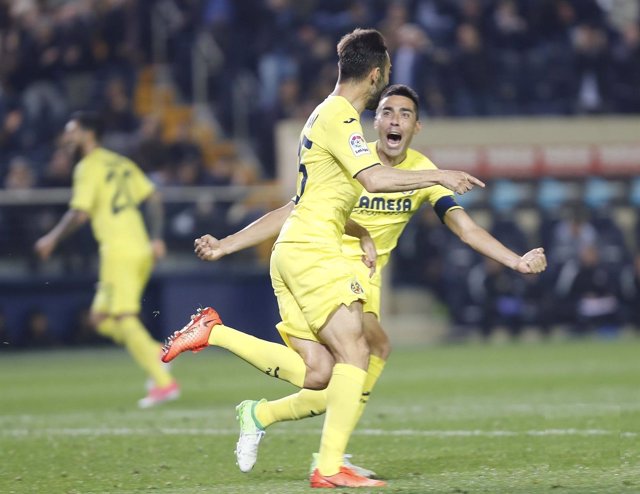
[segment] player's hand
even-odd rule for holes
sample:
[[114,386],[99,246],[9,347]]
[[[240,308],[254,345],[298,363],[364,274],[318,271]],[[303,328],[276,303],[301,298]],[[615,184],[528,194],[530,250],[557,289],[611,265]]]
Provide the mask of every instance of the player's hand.
[[151,242],[151,246],[154,259],[157,261],[163,259],[166,255],[167,251],[166,244],[163,239],[153,239]]
[[360,245],[363,252],[362,261],[366,266],[370,268],[369,277],[373,276],[376,270],[377,252],[372,238],[368,235],[364,235],[364,236],[360,238]]
[[200,259],[208,261],[215,261],[225,256],[226,254],[222,247],[222,242],[218,239],[208,234],[194,240],[194,250],[196,254]]
[[37,240],[34,245],[34,249],[37,254],[41,260],[46,261],[51,255],[55,248],[57,243],[53,237],[49,235],[45,235]]
[[537,248],[528,252],[521,257],[519,263],[515,266],[515,270],[524,274],[534,274],[543,272],[547,266],[547,260],[543,248]]
[[484,183],[475,177],[465,172],[449,170],[441,170],[442,176],[440,180],[440,184],[458,194],[463,194],[469,191],[475,186],[485,187]]

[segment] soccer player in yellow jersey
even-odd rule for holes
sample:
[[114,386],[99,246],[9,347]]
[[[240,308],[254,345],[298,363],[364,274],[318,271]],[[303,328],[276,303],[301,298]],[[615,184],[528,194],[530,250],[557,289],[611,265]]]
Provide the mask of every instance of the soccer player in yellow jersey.
[[[365,108],[374,109],[389,78],[390,60],[383,37],[375,30],[357,29],[342,38],[338,45],[339,78],[335,90],[312,113],[301,133],[299,147],[299,172],[296,202],[281,231],[272,252],[270,273],[282,320],[277,329],[288,334],[288,343],[305,359],[315,359],[324,370],[324,380],[315,383],[315,388],[326,389],[326,412],[317,465],[310,479],[311,487],[378,487],[386,484],[363,477],[344,464],[344,451],[359,417],[359,405],[369,368],[369,349],[363,333],[362,307],[367,297],[354,266],[340,249],[347,219],[364,187],[370,193],[407,191],[440,185],[460,194],[483,182],[465,172],[438,170],[403,170],[381,165],[377,154],[369,149],[362,135],[359,115]],[[163,359],[168,362],[184,350],[198,350],[206,346],[210,335],[222,322],[214,310],[209,308],[196,316],[167,342]],[[240,422],[253,418],[256,406],[239,405]]]
[[[138,404],[142,409],[179,397],[179,387],[160,359],[161,345],[151,337],[139,318],[141,298],[155,260],[165,256],[166,249],[162,236],[163,210],[161,200],[153,185],[134,162],[100,146],[102,124],[98,115],[91,112],[78,112],[72,116],[65,128],[63,139],[75,156],[81,158],[74,171],[72,196],[68,210],[55,227],[36,242],[35,249],[42,259],[47,260],[60,241],[89,220],[99,247],[100,264],[98,288],[91,309],[91,320],[99,333],[125,346],[135,361],[148,375],[151,381],[147,396],[139,400]],[[151,241],[138,205],[146,200]]]
[[[402,232],[412,216],[428,201],[442,221],[462,240],[475,250],[523,274],[539,273],[547,267],[543,250],[539,248],[520,256],[511,251],[475,223],[456,202],[451,191],[438,185],[405,193],[371,194],[363,190],[350,217],[367,230],[359,230],[351,224],[350,235],[344,235],[342,249],[360,275],[367,297],[363,310],[364,335],[371,352],[359,413],[363,411],[372,390],[383,369],[391,350],[388,338],[380,323],[380,305],[381,273]],[[263,429],[276,422],[301,419],[323,413],[326,407],[326,390],[313,390],[326,372],[321,366],[314,366],[320,359],[307,355],[306,364],[298,354],[287,350],[281,345],[261,340],[219,324],[209,336],[209,344],[226,348],[264,372],[304,388],[299,392],[277,401],[250,402],[256,417]],[[418,95],[410,88],[403,85],[393,85],[384,90],[376,113],[374,126],[378,133],[378,141],[368,144],[372,151],[376,150],[383,164],[403,169],[434,169],[435,165],[425,156],[409,147],[413,137],[421,128]],[[278,234],[294,206],[294,201],[267,214],[242,230],[221,240],[207,235],[195,240],[195,252],[204,260],[215,261],[227,255],[257,244]],[[257,447],[263,434],[252,434],[248,447],[238,449],[238,464],[245,471],[252,469],[257,457]],[[377,249],[376,272],[370,277],[370,265],[365,265],[361,260],[367,239],[373,241]],[[370,476],[374,472],[351,465],[358,473]],[[375,258],[375,253],[367,252],[367,258]],[[288,341],[288,334],[282,331],[283,340]]]

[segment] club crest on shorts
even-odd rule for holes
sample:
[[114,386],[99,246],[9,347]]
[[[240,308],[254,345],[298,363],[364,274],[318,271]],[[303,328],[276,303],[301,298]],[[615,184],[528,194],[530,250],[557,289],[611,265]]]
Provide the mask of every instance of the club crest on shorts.
[[360,284],[357,280],[353,280],[351,283],[350,287],[352,292],[357,295],[361,295],[364,294],[364,290]]
[[366,141],[362,135],[358,133],[355,133],[350,135],[349,141],[349,145],[352,151],[356,157],[366,154],[370,154],[370,151],[367,145]]

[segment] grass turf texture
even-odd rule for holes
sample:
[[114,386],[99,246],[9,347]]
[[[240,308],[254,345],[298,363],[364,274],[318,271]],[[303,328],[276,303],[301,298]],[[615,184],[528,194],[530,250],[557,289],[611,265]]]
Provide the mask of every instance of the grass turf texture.
[[[348,449],[356,462],[373,469],[389,481],[389,487],[373,491],[399,493],[639,493],[640,485],[640,340],[607,342],[589,341],[493,346],[476,345],[395,350]],[[279,494],[310,492],[306,478],[311,455],[318,447],[322,418],[271,426],[263,442],[257,465],[250,474],[241,474],[235,465],[234,450],[237,433],[234,406],[244,398],[276,398],[294,391],[294,387],[263,375],[225,351],[213,350],[179,357],[173,368],[184,389],[181,400],[148,410],[137,410],[135,401],[143,395],[143,377],[122,349],[107,349],[0,354],[0,493],[129,493],[133,492]]]

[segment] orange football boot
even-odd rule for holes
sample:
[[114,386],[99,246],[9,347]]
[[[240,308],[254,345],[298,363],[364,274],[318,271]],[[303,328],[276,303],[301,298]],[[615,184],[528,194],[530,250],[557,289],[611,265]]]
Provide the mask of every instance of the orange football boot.
[[214,309],[208,307],[203,309],[198,309],[196,314],[191,316],[191,321],[180,330],[175,332],[166,341],[163,347],[161,360],[166,363],[171,361],[181,353],[185,351],[189,350],[195,353],[200,351],[207,347],[209,336],[214,326],[222,323],[220,316]]
[[317,468],[314,470],[310,478],[310,486],[313,488],[329,488],[346,487],[350,488],[361,487],[385,487],[387,484],[383,481],[371,479],[359,475],[349,468],[341,465],[340,471],[336,474],[329,476],[322,476]]

